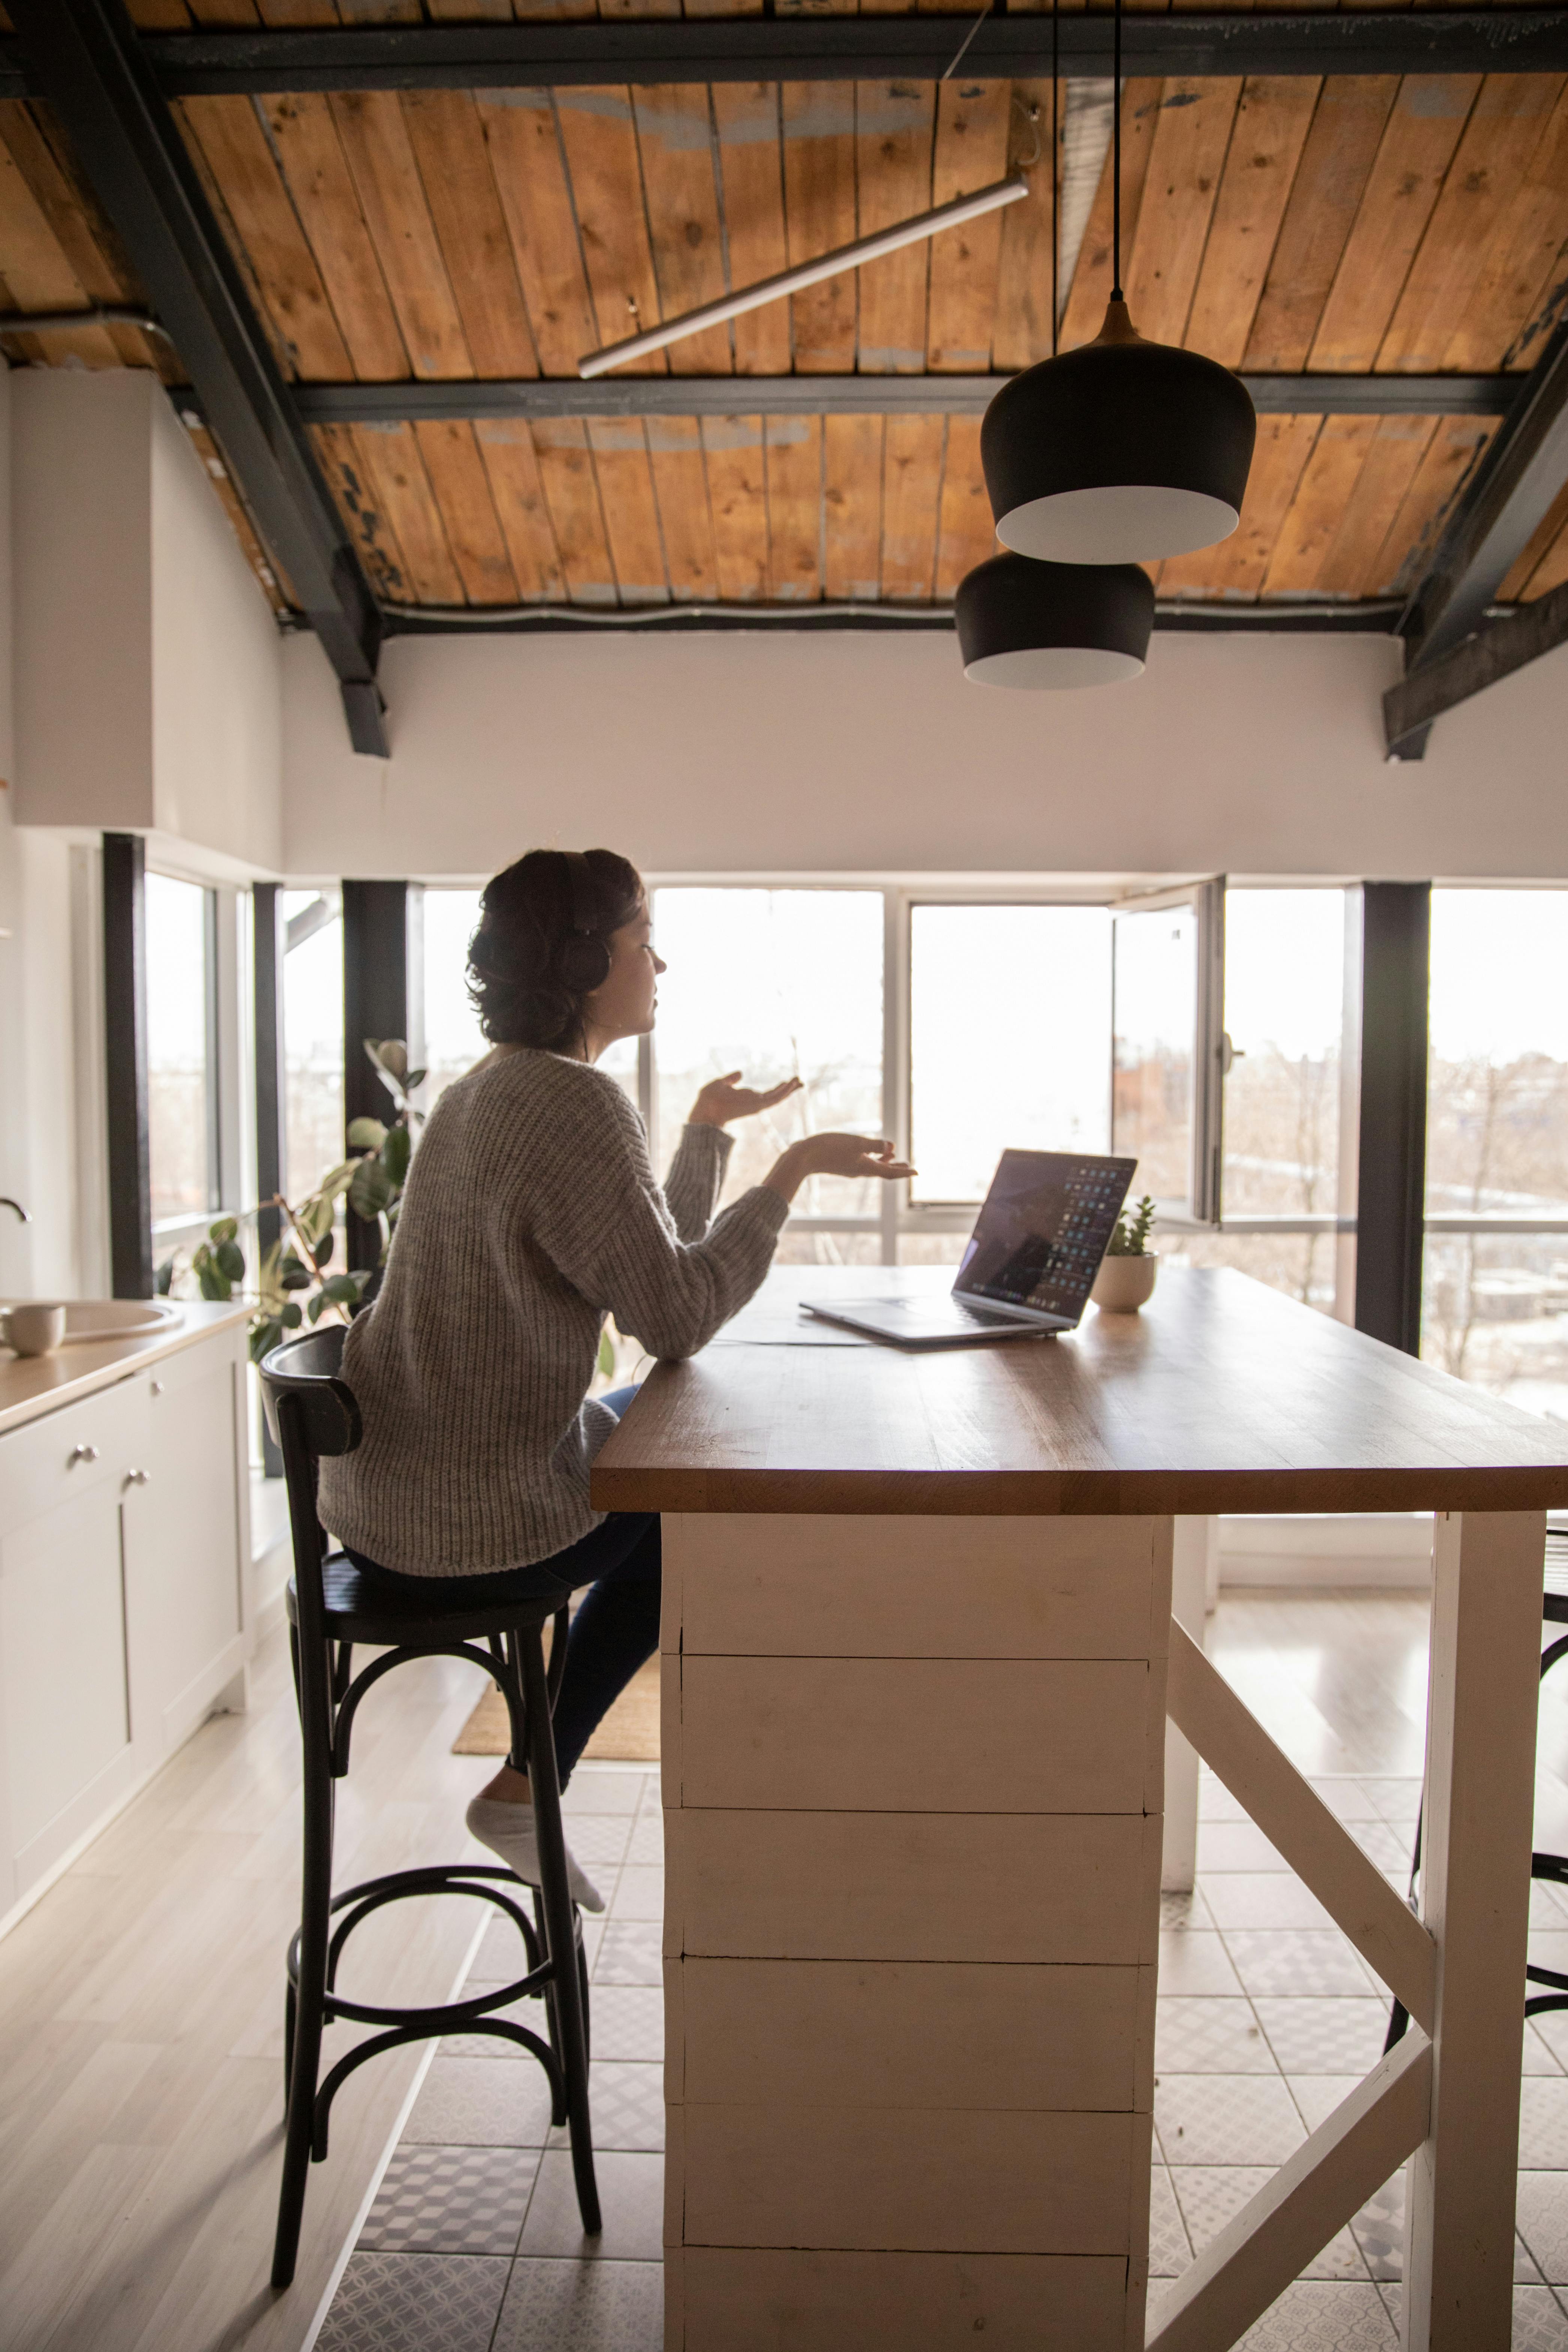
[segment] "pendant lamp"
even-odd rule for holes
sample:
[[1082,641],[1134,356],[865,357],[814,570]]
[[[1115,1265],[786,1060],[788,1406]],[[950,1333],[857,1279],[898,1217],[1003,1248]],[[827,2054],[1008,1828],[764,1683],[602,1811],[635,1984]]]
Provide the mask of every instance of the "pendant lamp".
[[1093,342],[1039,362],[1009,381],[992,400],[982,423],[982,461],[998,535],[1005,546],[1034,559],[1086,565],[1157,561],[1202,549],[1231,535],[1238,522],[1256,437],[1256,414],[1247,388],[1232,372],[1198,353],[1143,340],[1131,325],[1121,286],[1121,0],[1116,0],[1114,24],[1116,105],[1113,119],[1113,283],[1104,324]]
[[955,614],[965,678],[977,684],[1019,688],[1069,689],[1108,685],[1131,679],[1143,670],[1154,614],[1154,589],[1149,575],[1137,565],[1089,566],[1047,562],[1005,551],[984,562],[966,575],[956,591]]

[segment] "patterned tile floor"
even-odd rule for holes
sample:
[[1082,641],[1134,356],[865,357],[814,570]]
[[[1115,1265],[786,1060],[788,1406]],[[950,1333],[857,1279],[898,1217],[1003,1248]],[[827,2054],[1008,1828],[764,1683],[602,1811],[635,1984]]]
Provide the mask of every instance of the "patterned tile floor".
[[[594,2246],[580,2236],[564,2135],[552,2132],[538,2067],[515,2047],[474,2037],[448,2040],[437,2054],[317,2342],[321,2352],[658,2352],[661,2331],[662,2021],[657,1906],[660,1826],[658,1772],[584,1766],[568,1796],[574,1843],[608,1897],[606,1919],[591,1924],[596,2160],[606,2229]],[[1164,1899],[1152,2213],[1152,2310],[1163,2289],[1377,2059],[1386,2021],[1386,1994],[1224,1789],[1205,1774],[1197,1892]],[[1568,2012],[1525,2028],[1514,2347],[1568,2352]],[[1403,2177],[1383,2189],[1243,2340],[1249,2352],[1383,2352],[1397,2344]],[[1370,1853],[1403,1886],[1418,1784],[1413,1778],[1335,1774],[1313,1781]],[[1536,1887],[1532,1951],[1548,1964],[1568,1953],[1568,1900]],[[469,1982],[504,1982],[510,1928],[488,1930]]]

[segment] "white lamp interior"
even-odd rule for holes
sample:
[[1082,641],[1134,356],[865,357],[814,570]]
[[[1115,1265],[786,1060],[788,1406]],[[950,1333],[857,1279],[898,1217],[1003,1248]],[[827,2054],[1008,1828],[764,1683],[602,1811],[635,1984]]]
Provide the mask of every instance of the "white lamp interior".
[[1037,560],[1101,565],[1155,561],[1201,550],[1226,539],[1237,529],[1240,514],[1229,502],[1204,493],[1162,485],[1117,485],[1077,489],[1032,500],[1008,511],[996,521],[997,537],[1011,550]]
[[966,665],[964,675],[967,680],[987,686],[1039,690],[1066,690],[1100,687],[1125,681],[1142,674],[1145,664],[1129,653],[1100,647],[1041,646],[983,656]]

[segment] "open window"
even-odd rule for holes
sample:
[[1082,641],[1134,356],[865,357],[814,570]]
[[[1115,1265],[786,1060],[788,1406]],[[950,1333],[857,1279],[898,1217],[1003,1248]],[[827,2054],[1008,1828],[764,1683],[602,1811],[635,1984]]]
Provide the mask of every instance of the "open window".
[[1225,885],[1219,877],[1115,904],[1110,914],[1111,1014],[1110,1151],[1139,1160],[1132,1192],[1152,1195],[1163,1217],[1214,1225],[1219,1219],[1223,1083],[1227,1050],[1223,1030]]

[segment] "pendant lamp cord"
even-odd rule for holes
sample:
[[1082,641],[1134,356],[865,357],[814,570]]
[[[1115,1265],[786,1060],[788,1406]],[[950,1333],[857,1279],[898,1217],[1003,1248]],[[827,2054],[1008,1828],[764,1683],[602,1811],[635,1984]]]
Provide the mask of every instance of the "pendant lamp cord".
[[1058,355],[1060,307],[1059,302],[1059,270],[1060,250],[1058,177],[1059,137],[1058,119],[1059,91],[1058,0],[1052,0],[1051,15],[1052,60],[1052,98],[1051,119],[1052,165],[1051,179],[1052,214],[1051,330],[1051,351],[1053,358]]
[[1113,279],[1110,299],[1118,303],[1123,299],[1121,272],[1121,0],[1113,0]]
[[985,1],[957,50],[939,79],[943,82],[950,79],[974,38],[982,25],[990,14],[994,0]]

